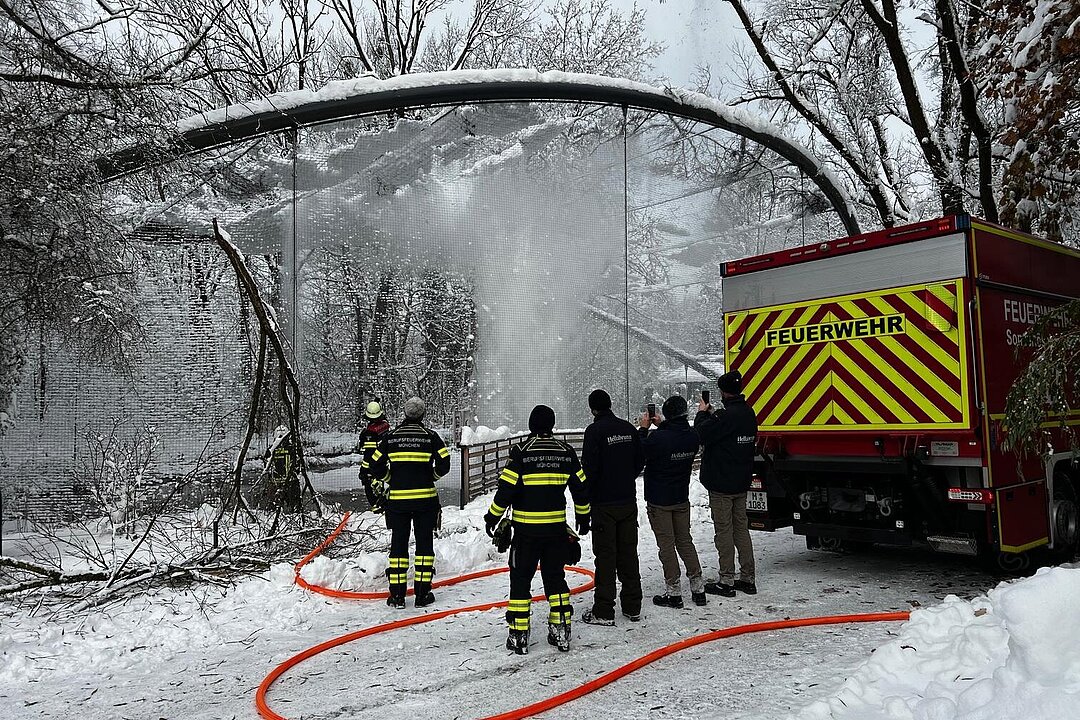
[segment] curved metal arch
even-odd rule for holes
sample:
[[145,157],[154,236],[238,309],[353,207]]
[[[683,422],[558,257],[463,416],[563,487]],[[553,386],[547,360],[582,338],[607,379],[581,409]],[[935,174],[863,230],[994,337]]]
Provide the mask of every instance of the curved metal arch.
[[850,235],[860,233],[854,204],[842,183],[800,142],[783,134],[763,118],[737,108],[732,108],[706,95],[677,88],[660,88],[631,81],[597,75],[526,70],[486,70],[482,71],[451,71],[400,76],[383,80],[372,77],[333,82],[318,91],[297,91],[212,111],[180,122],[177,133],[162,146],[141,145],[127,148],[102,158],[97,165],[106,180],[181,157],[246,139],[305,126],[410,107],[482,103],[553,101],[622,106],[686,118],[729,131],[758,143],[785,158],[811,179],[830,202]]

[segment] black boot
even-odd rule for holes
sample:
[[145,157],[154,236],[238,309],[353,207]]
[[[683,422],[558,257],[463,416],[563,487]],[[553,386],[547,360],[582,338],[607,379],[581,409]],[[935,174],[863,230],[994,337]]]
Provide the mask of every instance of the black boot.
[[615,626],[615,622],[614,618],[605,618],[594,615],[592,611],[588,610],[583,613],[581,618],[582,622],[593,625],[610,626],[608,627]]
[[397,595],[390,595],[387,599],[387,606],[395,608],[405,608],[406,606],[405,597]]
[[506,648],[519,655],[523,655],[528,653],[529,634],[529,630],[518,630],[510,629],[506,644]]
[[557,647],[559,651],[566,652],[570,650],[571,628],[570,624],[549,624],[548,640],[549,644]]
[[706,593],[704,592],[692,593],[692,599],[695,605],[700,606],[704,606],[707,604],[707,600]]
[[733,584],[734,589],[749,595],[757,594],[756,583],[740,580],[735,580]]
[[707,582],[704,589],[706,593],[726,597],[734,597],[736,593],[735,586],[717,582]]
[[659,606],[677,609],[681,609],[684,607],[683,600],[681,595],[657,595],[653,597],[653,604]]
[[415,607],[424,607],[430,605],[435,602],[435,594],[429,590],[421,594],[416,594],[415,601]]

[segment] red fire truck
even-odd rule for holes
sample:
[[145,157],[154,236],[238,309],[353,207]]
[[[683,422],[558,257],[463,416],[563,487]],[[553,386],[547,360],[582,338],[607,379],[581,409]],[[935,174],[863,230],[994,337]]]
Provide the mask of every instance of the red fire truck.
[[[831,548],[870,543],[901,545],[926,544],[937,551],[993,557],[1004,569],[1019,570],[1027,566],[1031,549],[1046,547],[1062,558],[1074,556],[1080,540],[1080,473],[1064,438],[1056,436],[1050,460],[1010,452],[1003,429],[1006,396],[1030,350],[1021,347],[1023,334],[1041,315],[1080,294],[1080,252],[962,215],[958,215],[724,263],[723,296],[727,368],[741,371],[747,399],[757,411],[759,463],[747,504],[752,528],[767,530],[789,525],[813,547]],[[1080,424],[1080,413],[1065,421]]]

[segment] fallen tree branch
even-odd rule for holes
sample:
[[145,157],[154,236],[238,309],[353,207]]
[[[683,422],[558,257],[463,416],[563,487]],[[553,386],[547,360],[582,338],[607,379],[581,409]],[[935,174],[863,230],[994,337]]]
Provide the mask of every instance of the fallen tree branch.
[[262,298],[256,283],[244,262],[244,256],[220,227],[216,217],[212,222],[215,240],[225,253],[233,267],[239,281],[246,293],[257,318],[263,337],[268,340],[277,360],[281,376],[281,399],[288,409],[288,418],[296,449],[297,461],[304,484],[301,495],[306,491],[310,492],[320,517],[325,516],[326,510],[310,479],[301,439],[299,418],[301,393],[299,384],[287,354],[280,330],[272,309]]

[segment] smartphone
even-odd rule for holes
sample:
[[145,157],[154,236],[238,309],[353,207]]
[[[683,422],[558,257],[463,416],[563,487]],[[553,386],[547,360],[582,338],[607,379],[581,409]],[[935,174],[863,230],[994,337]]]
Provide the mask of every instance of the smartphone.
[[702,401],[706,404],[710,404],[710,390],[705,389],[701,391],[701,397]]
[[647,409],[648,417],[651,418],[656,417],[656,403],[647,403]]

